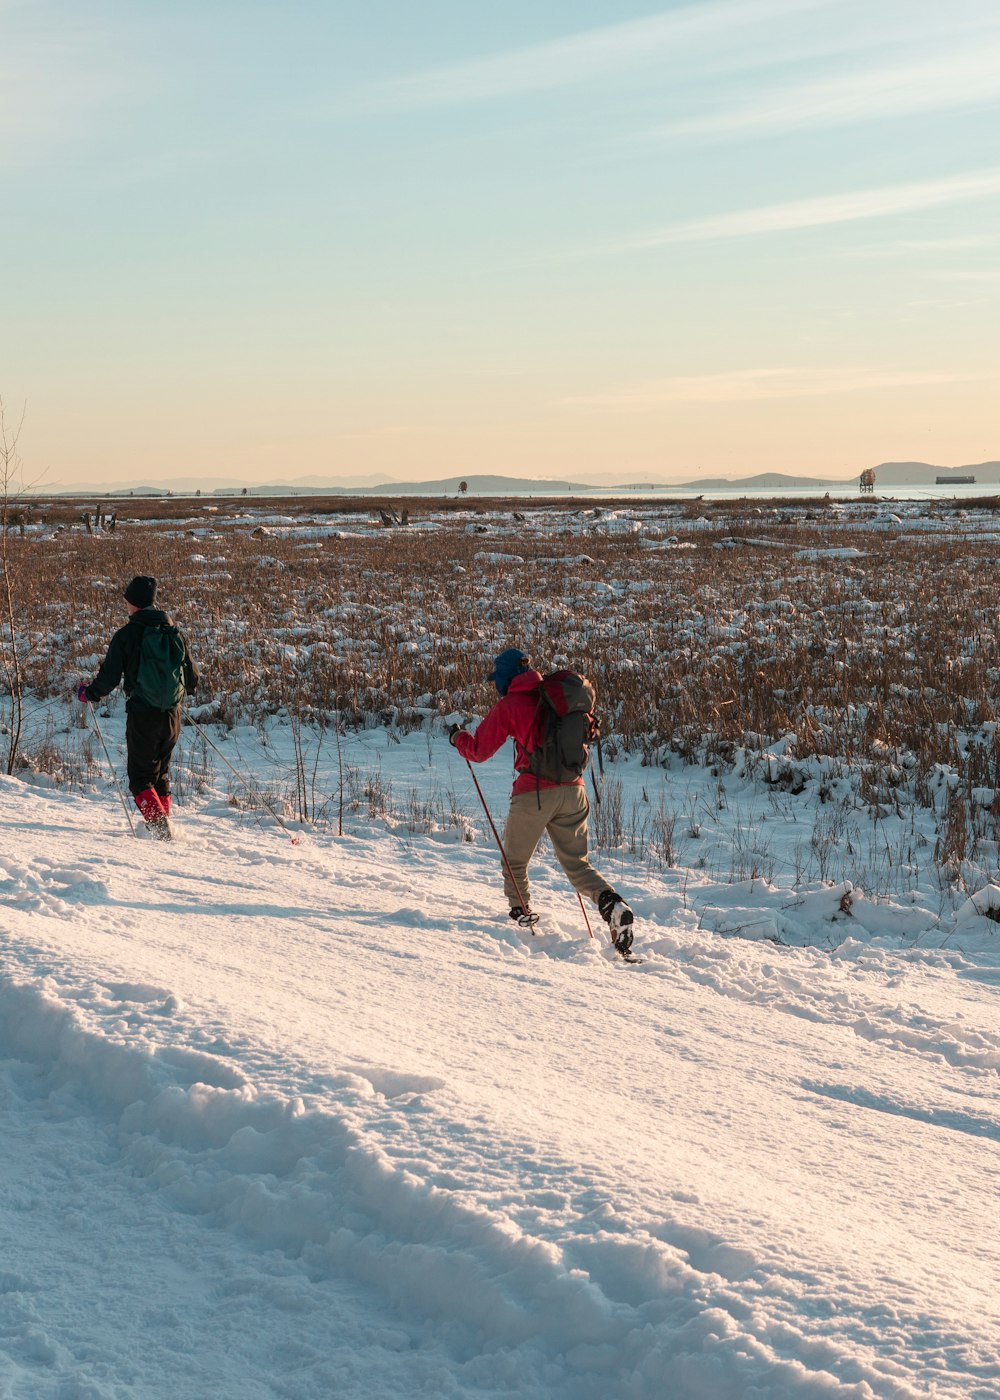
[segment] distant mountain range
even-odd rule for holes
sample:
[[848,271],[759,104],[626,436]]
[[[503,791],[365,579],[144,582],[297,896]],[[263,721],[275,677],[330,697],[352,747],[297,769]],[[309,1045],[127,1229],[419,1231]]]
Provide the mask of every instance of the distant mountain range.
[[[939,477],[950,478],[974,475],[977,484],[1000,484],[1000,462],[994,461],[951,468],[942,467],[922,462],[885,462],[873,467],[876,491],[887,487],[934,485]],[[818,489],[842,488],[857,482],[859,477],[841,478],[819,478],[770,472],[739,478],[699,478],[679,483],[679,488],[698,492],[744,488],[749,490]]]
[[289,481],[261,485],[249,483],[245,479],[229,477],[179,477],[156,481],[144,480],[65,486],[58,483],[39,487],[42,494],[70,495],[91,494],[114,494],[159,495],[169,492],[186,495],[200,490],[202,494],[223,493],[240,494],[245,486],[250,491],[270,494],[311,493],[318,490],[329,491],[340,489],[354,491],[375,488],[389,483],[394,479],[384,474],[366,474],[331,478],[315,475],[298,477]]
[[977,484],[995,484],[1000,482],[1000,461],[988,461],[979,463],[949,468],[918,462],[884,462],[874,467],[876,490],[881,486],[934,484],[938,476],[949,477],[968,475],[975,476]]
[[[594,490],[638,491],[667,490],[700,493],[723,490],[841,490],[857,482],[859,474],[845,478],[826,478],[767,472],[745,477],[704,477],[680,481],[656,477],[624,482],[618,474],[614,479],[573,481],[489,475],[470,475],[418,481],[397,481],[381,474],[341,477],[306,476],[283,482],[252,484],[229,478],[177,478],[159,482],[123,483],[43,488],[42,494],[78,496],[101,495],[192,495],[199,490],[203,496],[240,496],[245,489],[249,496],[313,495],[459,495],[464,481],[469,496],[496,496],[586,494]],[[977,485],[1000,485],[1000,460],[948,468],[922,462],[883,462],[874,467],[875,489],[934,485],[938,478],[975,476]]]
[[100,494],[146,496],[157,496],[167,494],[192,495],[199,490],[202,497],[241,496],[245,490],[249,496],[280,496],[321,494],[358,496],[413,495],[460,495],[463,482],[469,495],[550,495],[576,492],[584,494],[595,489],[595,485],[561,480],[524,478],[495,475],[469,475],[411,482],[379,477],[355,478],[336,478],[306,477],[287,482],[252,484],[232,480],[180,478],[156,483],[151,482],[75,487],[67,489],[48,487],[43,494],[82,496]]

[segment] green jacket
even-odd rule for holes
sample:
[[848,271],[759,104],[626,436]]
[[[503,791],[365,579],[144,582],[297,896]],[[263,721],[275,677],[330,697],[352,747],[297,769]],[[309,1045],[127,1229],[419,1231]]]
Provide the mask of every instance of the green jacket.
[[[132,614],[128,622],[115,633],[110,642],[105,659],[96,677],[86,688],[86,697],[93,703],[109,695],[120,682],[127,697],[126,709],[150,709],[141,699],[132,696],[137,676],[144,628],[173,624],[167,614],[149,606]],[[181,636],[184,645],[183,676],[186,691],[191,695],[198,684],[198,673],[191,659],[186,640]]]

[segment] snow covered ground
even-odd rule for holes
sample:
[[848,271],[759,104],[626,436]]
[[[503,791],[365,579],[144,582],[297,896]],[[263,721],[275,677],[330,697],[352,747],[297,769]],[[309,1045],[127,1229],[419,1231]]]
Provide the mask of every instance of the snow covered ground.
[[[673,866],[621,854],[597,861],[634,904],[642,966],[627,967],[609,950],[598,920],[593,941],[548,851],[539,854],[533,897],[545,930],[532,940],[504,918],[495,858],[462,767],[439,734],[366,735],[350,741],[397,791],[407,780],[454,792],[465,816],[433,832],[354,810],[340,839],[330,827],[305,831],[297,845],[271,821],[258,826],[227,804],[220,777],[183,803],[174,844],[134,840],[108,786],[81,793],[0,778],[0,1395],[16,1400],[254,1400],[423,1395],[571,1400],[762,1400],[779,1397],[1000,1397],[1000,1247],[996,1228],[1000,1127],[1000,938],[991,919],[936,890],[925,872],[889,879],[877,901],[849,888],[843,845],[868,864],[903,845],[882,823],[818,852],[816,791],[769,800],[760,780],[615,765],[608,777],[634,796],[655,781],[684,819]],[[510,771],[499,757],[480,771],[493,811],[502,815]],[[804,870],[802,847],[840,866]],[[104,720],[114,750],[121,726]]]

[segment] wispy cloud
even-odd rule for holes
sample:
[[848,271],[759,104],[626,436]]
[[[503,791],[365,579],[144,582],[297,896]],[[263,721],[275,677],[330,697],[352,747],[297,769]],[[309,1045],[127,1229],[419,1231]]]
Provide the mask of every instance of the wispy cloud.
[[[819,61],[828,67],[835,58],[870,51],[918,54],[895,75],[887,68],[887,80],[898,91],[885,97],[904,110],[916,97],[921,49],[929,56],[931,85],[956,92],[937,50],[962,33],[984,87],[988,85],[988,57],[977,58],[973,45],[997,45],[1000,25],[987,0],[953,0],[946,11],[937,0],[883,0],[875,7],[868,0],[693,0],[657,14],[567,34],[558,38],[367,83],[306,104],[311,112],[396,112],[449,107],[580,86],[622,74],[637,75],[644,69],[655,78],[657,92],[664,94],[708,78]],[[665,131],[726,129],[744,111],[763,126],[788,120],[781,111],[770,112],[768,97],[755,106],[749,104],[678,123]],[[822,119],[818,100],[816,120],[839,120],[836,109],[849,107],[852,77],[832,81],[824,99],[830,112]],[[877,101],[878,73],[871,72],[872,102]],[[801,90],[808,98],[812,85]]]
[[891,185],[875,189],[843,193],[775,204],[682,221],[590,251],[591,255],[644,249],[690,242],[788,232],[901,214],[952,204],[981,200],[1000,193],[1000,166],[940,179]]
[[1000,34],[984,36],[976,46],[933,53],[862,70],[853,69],[829,78],[769,89],[764,95],[727,106],[718,111],[677,121],[651,136],[673,140],[684,135],[721,139],[797,131],[807,127],[833,126],[937,111],[1000,104]]
[[938,270],[933,274],[937,280],[956,282],[987,284],[994,285],[1000,283],[1000,269],[994,268],[963,268],[961,269],[948,269]]
[[730,45],[741,32],[796,14],[831,7],[837,0],[706,0],[642,19],[588,30],[554,40],[372,84],[353,95],[352,104],[372,110],[396,111],[448,106],[569,86],[606,74],[623,71],[654,62],[687,44],[722,38]]
[[138,100],[147,92],[148,76],[138,73],[136,62],[126,62],[120,51],[109,52],[101,36],[85,28],[47,29],[34,5],[7,5],[7,9],[22,10],[30,23],[19,31],[5,33],[0,55],[0,168],[28,168],[52,148],[80,140],[95,124]]
[[995,248],[1000,244],[1000,232],[937,237],[905,239],[891,239],[876,245],[845,249],[842,255],[852,259],[898,259],[902,255],[912,254],[933,256],[938,254],[963,253]]
[[565,397],[560,402],[565,405],[625,411],[655,409],[664,405],[684,403],[705,405],[800,398],[965,382],[993,377],[945,371],[902,371],[876,367],[853,367],[849,368],[779,368],[746,370],[694,376],[675,376],[603,393]]

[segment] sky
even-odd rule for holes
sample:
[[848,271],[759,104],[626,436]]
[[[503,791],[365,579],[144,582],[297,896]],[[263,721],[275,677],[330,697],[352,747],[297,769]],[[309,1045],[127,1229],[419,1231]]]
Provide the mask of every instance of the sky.
[[568,479],[697,479],[772,471],[846,478],[882,460],[921,460],[949,466],[999,458],[1000,314],[1000,6],[980,0],[701,0],[659,5],[583,0],[509,0],[501,7],[460,0],[301,0],[294,5],[207,0],[0,0],[0,392],[8,420],[23,423],[18,444],[24,479],[50,486],[192,477],[257,483],[313,477],[416,479],[487,472]]

